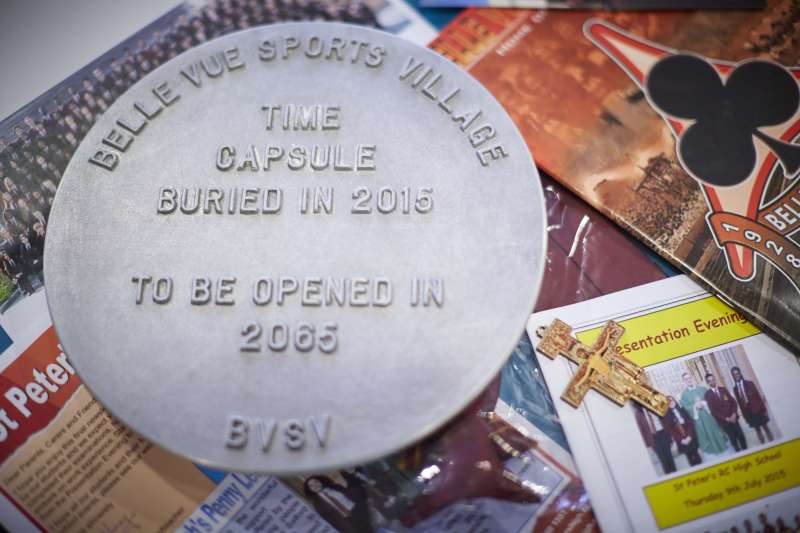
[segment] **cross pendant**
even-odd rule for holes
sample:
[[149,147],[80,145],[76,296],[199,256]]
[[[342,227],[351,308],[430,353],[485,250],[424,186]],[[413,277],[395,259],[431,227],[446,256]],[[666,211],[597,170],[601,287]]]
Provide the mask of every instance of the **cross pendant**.
[[595,390],[621,406],[631,399],[660,416],[664,416],[668,408],[668,399],[646,383],[643,369],[628,359],[617,353],[617,346],[625,328],[612,321],[607,322],[592,346],[586,346],[572,336],[572,327],[556,318],[550,326],[541,326],[536,333],[541,339],[536,349],[551,359],[561,355],[578,365],[578,369],[562,395],[562,399],[577,408],[590,388]]

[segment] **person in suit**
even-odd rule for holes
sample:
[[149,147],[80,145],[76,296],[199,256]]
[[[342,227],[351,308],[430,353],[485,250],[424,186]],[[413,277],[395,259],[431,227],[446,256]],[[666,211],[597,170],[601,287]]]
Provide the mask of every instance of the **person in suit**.
[[636,421],[647,447],[651,448],[656,454],[665,474],[676,472],[676,467],[672,453],[671,446],[671,437],[669,432],[666,427],[666,417],[660,417],[641,407],[635,403],[634,408]]
[[731,372],[734,382],[734,394],[742,414],[745,420],[749,426],[755,429],[760,443],[769,442],[773,440],[773,436],[768,426],[769,419],[765,402],[757,387],[753,381],[743,379],[741,371],[738,367],[732,367]]
[[686,410],[677,403],[674,397],[668,396],[668,402],[669,408],[664,419],[666,427],[672,439],[676,444],[679,452],[685,454],[690,466],[694,466],[701,463],[701,458],[698,451],[699,447],[699,443],[695,428],[694,422]]
[[712,415],[716,420],[722,429],[727,435],[735,450],[739,451],[747,449],[747,445],[739,422],[738,407],[735,399],[725,387],[717,385],[715,377],[712,373],[707,373],[705,379],[709,389],[706,393],[705,398]]

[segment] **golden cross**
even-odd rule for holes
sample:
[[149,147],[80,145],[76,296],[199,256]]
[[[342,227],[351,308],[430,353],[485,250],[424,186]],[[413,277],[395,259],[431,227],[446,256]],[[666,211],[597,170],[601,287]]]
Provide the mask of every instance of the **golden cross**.
[[617,353],[617,346],[625,328],[612,321],[607,322],[597,339],[590,348],[572,337],[572,327],[556,318],[549,327],[542,326],[536,331],[541,340],[536,349],[551,359],[561,355],[578,365],[578,369],[562,395],[562,399],[574,407],[578,407],[589,389],[594,389],[621,406],[632,399],[660,416],[664,416],[668,408],[668,399],[646,383],[644,370],[625,357]]

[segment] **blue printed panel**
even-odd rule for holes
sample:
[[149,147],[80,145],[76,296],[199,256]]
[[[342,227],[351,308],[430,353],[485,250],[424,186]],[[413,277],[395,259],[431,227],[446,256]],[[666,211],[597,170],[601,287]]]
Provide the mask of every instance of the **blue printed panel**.
[[11,338],[2,326],[0,326],[0,355],[13,344],[13,340]]

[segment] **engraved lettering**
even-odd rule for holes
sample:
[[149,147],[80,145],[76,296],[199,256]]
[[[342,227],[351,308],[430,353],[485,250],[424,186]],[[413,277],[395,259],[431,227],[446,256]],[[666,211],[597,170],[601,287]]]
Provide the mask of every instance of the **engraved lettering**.
[[250,145],[244,156],[236,169],[240,171],[248,169],[254,171],[258,171],[261,166],[259,159],[259,153],[254,145]]
[[344,40],[337,37],[332,37],[326,55],[326,59],[331,59],[335,53],[335,55],[337,60],[344,60],[343,49],[346,44]]
[[224,196],[223,190],[213,187],[207,190],[203,210],[204,214],[209,214],[213,212],[217,214],[222,214],[223,210],[221,201]]
[[479,109],[462,110],[454,111],[454,105],[456,98],[462,91],[456,87],[451,89],[445,96],[441,98],[439,89],[446,85],[441,74],[435,72],[432,67],[428,66],[412,57],[408,57],[399,72],[399,80],[404,81],[411,78],[410,87],[419,89],[422,94],[436,103],[438,108],[447,114],[467,135],[469,142],[482,166],[488,166],[490,161],[509,156],[502,143],[497,143],[489,148],[482,148],[487,142],[496,137],[497,132],[493,125],[484,123],[470,131],[474,123],[484,113]]
[[[294,56],[295,51],[302,50],[303,55],[310,59],[322,58],[328,61],[342,61],[348,58],[354,64],[363,60],[364,65],[370,68],[380,67],[387,52],[382,45],[370,45],[367,41],[349,40],[339,37],[322,38],[316,35],[305,37],[302,41],[297,37],[289,36],[277,39],[266,39],[259,44],[259,59],[266,62],[274,60],[279,55],[283,60],[287,60]],[[366,51],[366,55],[362,52]]]
[[264,190],[262,207],[261,212],[268,214],[275,214],[279,213],[282,207],[282,190],[277,188],[268,188]]
[[196,87],[199,88],[202,84],[198,69],[196,63],[191,63],[193,64],[188,65],[180,70],[181,75],[182,75]]
[[200,206],[200,201],[201,189],[190,189],[186,188],[181,190],[180,199],[180,209],[183,214],[192,214],[198,210]]
[[107,170],[112,171],[115,169],[119,161],[119,158],[117,154],[101,149],[97,149],[89,159],[89,162]]
[[196,278],[192,278],[191,282],[190,301],[191,305],[202,305],[207,304],[210,300],[212,283],[210,279],[206,277],[198,277]]
[[415,88],[419,86],[433,71],[432,67],[427,67],[417,75],[412,82],[411,86]]
[[[258,447],[262,453],[267,453],[271,450],[277,434],[281,432],[284,445],[290,450],[301,450],[310,438],[321,448],[325,448],[329,441],[332,423],[330,415],[326,413],[321,415],[308,417],[306,420],[291,418],[281,421],[274,418],[251,418],[239,415],[228,415],[225,432],[225,446],[232,449],[244,449],[248,446],[251,429],[254,430]],[[24,404],[27,399],[20,390],[21,397],[16,401],[11,400],[21,413],[30,412]]]
[[147,120],[140,116],[134,115],[134,123],[120,117],[116,122],[120,127],[133,134],[137,135],[144,129],[147,124]]
[[304,187],[301,189],[300,204],[300,213],[305,214],[309,213],[318,214],[322,213],[330,215],[333,211],[334,191],[333,187],[316,187],[312,189]]
[[479,160],[483,166],[488,166],[489,162],[489,158],[492,160],[496,160],[502,158],[508,157],[508,153],[504,147],[500,144],[496,144],[488,148],[478,151],[477,153]]
[[223,277],[219,279],[216,288],[215,303],[218,305],[232,305],[236,303],[233,294],[236,281],[236,277]]
[[322,170],[328,167],[330,160],[330,147],[326,146],[326,147],[315,146],[312,150],[312,153],[310,161],[311,168],[315,170]]
[[350,285],[350,305],[358,307],[369,305],[368,288],[369,279],[365,278],[353,278]]
[[370,50],[365,60],[365,65],[370,68],[375,68],[379,67],[382,63],[385,56],[387,52],[385,48],[379,45],[375,45],[370,48]]
[[323,324],[322,332],[318,339],[318,344],[320,351],[326,354],[331,354],[337,349],[338,343],[337,331],[338,327],[337,323],[333,322],[334,323],[327,323]]
[[202,208],[203,214],[228,214],[232,215],[238,213],[248,215],[254,214],[273,215],[279,214],[282,208],[283,198],[283,191],[279,188],[261,188],[255,187],[223,189],[218,187],[200,188],[184,188],[178,189],[167,187],[158,190],[156,213],[163,215],[178,213],[189,215],[199,212]]
[[294,336],[294,345],[295,349],[301,352],[309,352],[314,348],[315,342],[315,329],[313,325],[304,322],[300,322],[295,329]]
[[331,418],[329,414],[323,414],[319,417],[309,417],[309,423],[320,447],[325,447],[327,443],[330,430]]
[[367,170],[375,170],[375,159],[376,145],[372,144],[365,145],[358,145],[356,152],[356,168],[358,171]]
[[288,448],[292,450],[298,450],[303,448],[306,440],[305,435],[305,427],[302,421],[297,419],[290,419],[285,422],[284,436],[285,434],[285,443]]
[[144,289],[146,284],[150,282],[152,278],[148,276],[143,276],[139,277],[136,276],[132,277],[132,282],[136,284],[135,304],[141,304],[143,300],[144,294]]
[[261,352],[261,344],[259,343],[259,339],[262,333],[261,325],[255,321],[250,321],[244,325],[241,332],[242,338],[240,346],[240,351],[245,352]]
[[345,171],[353,170],[353,166],[344,159],[342,147],[337,145],[335,148],[334,165],[334,170]]
[[417,71],[423,66],[422,62],[418,61],[413,57],[409,56],[399,74],[399,79],[404,80],[408,77],[413,74]]
[[337,106],[322,106],[322,130],[338,130],[340,127],[339,116],[340,110],[340,106],[336,105]]
[[307,213],[309,208],[309,201],[310,193],[308,188],[305,187],[301,189],[300,199],[299,197],[300,203],[299,209],[301,214]]
[[266,150],[266,154],[264,166],[264,170],[270,170],[270,166],[273,161],[278,161],[283,158],[285,153],[284,149],[278,146],[268,146]]
[[265,113],[265,122],[266,130],[272,130],[279,125],[283,130],[304,131],[329,130],[336,130],[340,128],[340,106],[317,104],[312,105],[298,104],[273,105],[269,104],[260,106]]
[[289,336],[289,330],[288,325],[282,322],[277,322],[271,327],[267,341],[267,347],[273,351],[282,351],[288,346]]
[[306,155],[304,147],[294,146],[289,151],[288,167],[293,170],[298,170],[304,167],[306,162]]
[[317,277],[304,278],[301,294],[301,304],[304,306],[319,306],[322,304],[321,293],[322,279]]
[[155,280],[153,291],[153,302],[160,304],[165,304],[171,299],[173,291],[173,280],[169,277],[160,277]]
[[421,92],[426,96],[433,100],[437,100],[437,96],[435,92],[433,92],[434,87],[438,84],[442,77],[441,74],[437,74],[432,78],[423,86]]
[[226,447],[237,449],[241,449],[245,447],[248,441],[249,423],[246,418],[238,415],[232,415],[228,417],[225,440]]
[[379,190],[377,197],[377,208],[378,212],[385,214],[389,213],[395,210],[397,203],[395,189],[384,187]]
[[393,297],[392,292],[392,284],[387,278],[376,278],[373,282],[373,294],[372,305],[378,307],[384,307],[389,306],[392,302]]
[[266,39],[259,44],[259,59],[263,61],[270,61],[276,57],[277,51],[274,41]]
[[297,38],[293,37],[286,37],[283,41],[283,48],[282,55],[283,59],[287,59],[292,51],[298,48],[300,44],[300,42]]
[[351,55],[351,63],[355,63],[358,61],[362,51],[362,49],[368,47],[369,45],[368,43],[361,41],[352,40],[350,43],[353,45]]
[[291,119],[293,111],[295,106],[292,104],[288,104],[285,109],[285,111],[283,114],[283,129],[288,130],[291,123]]
[[469,138],[470,142],[473,147],[478,147],[483,144],[488,140],[495,137],[496,133],[495,129],[491,125],[487,124],[484,124],[474,130],[469,134]]
[[241,203],[239,211],[244,214],[254,214],[258,213],[258,195],[259,189],[251,188],[244,188],[241,197]]
[[113,127],[106,136],[102,140],[103,143],[121,152],[125,152],[133,140],[133,136],[120,131]]
[[223,51],[223,57],[225,61],[227,69],[230,71],[245,67],[245,63],[241,60],[239,51],[238,47],[232,47]]
[[461,91],[459,88],[455,88],[444,97],[444,98],[439,101],[438,106],[448,114],[452,114],[452,108],[450,104]]
[[153,88],[152,92],[165,107],[171,105],[181,97],[168,82],[164,81]]
[[208,77],[213,78],[219,77],[224,71],[224,67],[222,63],[219,59],[216,54],[206,57],[201,60],[201,67]]
[[308,39],[305,51],[305,55],[310,58],[316,58],[320,56],[323,52],[323,43],[319,36],[312,36]]
[[298,105],[296,108],[294,124],[294,130],[314,130],[318,129],[318,112],[319,106],[306,106]]
[[461,131],[466,131],[471,125],[483,112],[479,109],[476,109],[464,112],[453,115],[452,120],[460,124]]
[[261,306],[268,304],[272,300],[273,284],[271,278],[259,278],[255,283],[253,289],[253,301],[256,305]]
[[161,188],[159,191],[159,197],[157,209],[157,213],[162,214],[169,214],[174,212],[177,207],[176,196],[177,198],[177,191],[172,188]]
[[346,296],[349,288],[348,285],[348,281],[342,278],[336,278],[328,277],[325,292],[325,305],[329,306],[334,302],[341,307],[345,305],[347,300]]
[[432,303],[441,308],[444,304],[444,283],[442,279],[438,278],[422,278],[416,277],[412,279],[411,296],[411,306],[414,307],[421,305],[428,308]]
[[[412,191],[410,187],[400,189],[399,194],[395,189],[388,187],[383,187],[375,194],[377,213],[386,214],[394,212],[398,206],[398,195],[400,199],[400,211],[404,214],[409,214],[411,211]],[[373,194],[369,188],[363,186],[356,188],[352,194],[353,204],[351,208],[351,213],[358,214],[369,214],[373,212],[372,202]],[[427,213],[433,208],[433,189],[429,187],[423,187],[418,190],[414,199],[414,209],[420,213]]]
[[262,108],[266,113],[265,114],[266,118],[265,122],[266,126],[266,130],[272,130],[273,126],[273,121],[275,114],[275,112],[279,110],[281,106],[267,105],[263,105]]
[[277,294],[276,303],[279,305],[283,305],[286,295],[291,294],[297,291],[299,285],[296,278],[292,277],[280,277],[277,288]]
[[257,420],[255,424],[257,431],[262,452],[268,452],[274,439],[277,428],[277,421],[272,418],[265,420]]
[[158,116],[161,112],[163,108],[157,105],[149,105],[143,102],[138,101],[134,103],[134,109],[140,113],[146,120],[151,120]]
[[235,211],[237,204],[237,199],[238,195],[237,193],[238,189],[232,189],[228,197],[228,213],[231,214],[235,213]]

